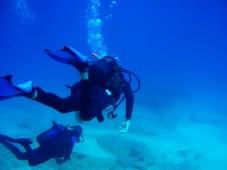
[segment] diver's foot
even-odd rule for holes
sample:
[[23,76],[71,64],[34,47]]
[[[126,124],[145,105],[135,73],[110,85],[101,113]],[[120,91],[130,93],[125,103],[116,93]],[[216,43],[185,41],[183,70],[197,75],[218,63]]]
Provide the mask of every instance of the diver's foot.
[[65,45],[64,47],[64,51],[65,50],[73,56],[73,58],[69,59],[68,62],[70,64],[77,68],[80,73],[82,73],[88,71],[89,66],[88,61],[88,57],[85,56],[80,53],[74,49],[70,47]]
[[29,80],[29,81],[24,82],[17,85],[14,85],[14,87],[22,91],[24,96],[29,98],[34,99],[37,97],[37,93],[36,88],[33,82]]

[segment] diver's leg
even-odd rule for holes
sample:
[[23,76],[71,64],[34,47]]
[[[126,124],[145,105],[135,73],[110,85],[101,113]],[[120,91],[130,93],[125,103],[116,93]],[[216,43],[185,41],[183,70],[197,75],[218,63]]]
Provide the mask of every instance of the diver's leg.
[[93,117],[91,115],[91,105],[92,101],[91,88],[90,82],[87,80],[81,80],[81,86],[80,103],[80,116],[82,120],[88,121],[92,119]]
[[8,141],[3,139],[0,139],[0,143],[1,143],[6,147],[15,155],[18,160],[28,160],[28,156],[26,152],[24,152],[20,151],[17,147]]
[[46,92],[40,88],[38,87],[36,88],[37,92],[37,96],[34,100],[39,102],[45,105],[49,106],[62,113],[67,113],[71,111],[78,111],[80,107],[80,94],[79,89],[77,93],[74,93],[69,96],[70,97],[62,98],[53,93],[50,93]]
[[55,158],[57,156],[55,151],[48,146],[50,145],[43,145],[41,146],[37,147],[39,148],[34,149],[35,157],[29,157],[28,162],[30,166],[35,166],[43,163],[47,161],[52,158]]
[[35,99],[34,100],[39,102],[45,105],[49,106],[62,113],[66,113],[72,111],[80,111],[84,113],[87,113],[90,105],[91,104],[92,96],[90,92],[90,86],[91,86],[88,80],[88,72],[84,73],[81,73],[81,78],[82,80],[74,85],[71,90],[73,90],[72,91],[71,95],[66,98],[62,98],[53,93],[50,93],[46,92],[40,88],[38,87],[36,87],[37,94]]
[[0,135],[0,140],[6,140],[13,143],[25,144],[23,143],[31,144],[32,142],[30,138],[21,138],[15,139],[5,135],[1,134]]
[[49,106],[62,113],[67,113],[71,111],[79,111],[80,102],[80,82],[76,83],[72,88],[71,91],[71,95],[65,98],[62,98],[53,93],[46,92],[39,87],[35,87],[34,83],[32,81],[28,81],[17,85],[14,85],[14,87],[22,91],[24,96],[28,98],[32,99],[41,103],[45,105]]
[[70,96],[65,98],[62,98],[53,93],[46,92],[39,87],[36,87],[32,81],[29,81],[15,85],[13,86],[23,92],[23,96],[37,101],[45,105],[49,106],[62,113],[66,113],[72,111],[79,111],[79,107],[80,101],[79,103],[80,97],[80,82],[77,83],[72,87]]
[[[94,118],[95,117],[97,117],[98,121],[102,122],[104,119],[102,112],[104,108],[106,98],[101,94],[106,92],[100,87],[96,86],[92,86],[88,79],[88,72],[84,72],[86,73],[81,73],[81,85],[80,106],[81,104],[80,112],[80,116],[82,120],[88,121]],[[103,100],[100,100],[100,98],[103,98]]]
[[91,108],[92,98],[91,89],[91,85],[88,79],[89,79],[89,75],[87,71],[83,73],[80,73],[81,79],[81,85],[80,102],[80,116],[82,120],[88,121],[92,119],[94,117],[91,114]]
[[25,149],[26,151],[27,156],[28,154],[28,159],[32,159],[36,157],[34,150],[32,149],[30,145],[32,142],[29,138],[21,138],[19,139],[15,139],[16,143],[18,143],[22,145]]
[[20,144],[25,148],[26,152],[22,152],[14,145],[8,141],[1,138],[0,139],[0,143],[1,143],[5,146],[15,155],[18,160],[28,160],[28,162],[30,166],[34,166],[42,163],[52,158],[54,158],[55,155],[53,153],[55,152],[49,152],[51,151],[47,149],[49,148],[44,149],[43,147],[39,147],[33,151],[29,144]]
[[[31,149],[30,145],[32,142],[30,138],[22,138],[14,139],[5,135],[0,134],[0,143],[1,143],[7,147],[11,152],[13,152],[16,157],[21,160],[25,160],[29,158],[30,157],[34,157],[34,154],[32,148]],[[22,152],[14,145],[11,143],[17,143],[21,145],[25,148],[26,152],[27,153]],[[26,154],[26,159],[25,157]]]

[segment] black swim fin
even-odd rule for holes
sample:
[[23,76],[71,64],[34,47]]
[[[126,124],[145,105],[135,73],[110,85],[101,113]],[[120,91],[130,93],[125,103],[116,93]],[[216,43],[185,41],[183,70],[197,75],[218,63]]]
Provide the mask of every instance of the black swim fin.
[[79,63],[84,62],[88,61],[87,60],[87,57],[83,55],[76,50],[69,46],[65,45],[63,49],[54,51],[51,51],[47,49],[44,50],[48,56],[49,56],[53,59],[59,62],[66,64],[73,64],[79,62]]
[[15,96],[19,96],[23,95],[23,92],[13,86],[12,83],[11,78],[12,80],[12,75],[6,75],[8,76],[4,76],[0,77],[0,100],[4,100]]
[[70,61],[74,60],[73,56],[67,52],[63,50],[53,51],[48,50],[48,49],[43,50],[45,51],[47,55],[51,57],[53,59],[57,61],[65,64],[69,64]]

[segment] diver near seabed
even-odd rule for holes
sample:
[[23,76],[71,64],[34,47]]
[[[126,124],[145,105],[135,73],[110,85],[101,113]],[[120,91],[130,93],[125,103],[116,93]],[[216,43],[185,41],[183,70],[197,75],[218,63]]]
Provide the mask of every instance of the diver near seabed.
[[[58,124],[57,123],[53,121],[53,125],[51,128],[37,136],[37,142],[39,143],[39,147],[32,149],[30,145],[32,142],[30,138],[18,138],[16,139],[0,134],[0,143],[2,144],[10,150],[15,156],[18,160],[27,160],[29,165],[31,166],[35,166],[43,163],[53,158],[57,159],[56,160],[56,163],[61,164],[67,161],[68,160],[70,160],[70,156],[73,150],[75,143],[83,142],[82,129],[82,127],[78,125],[76,126],[65,126]],[[25,152],[23,152],[16,146],[17,144],[21,145],[25,150]]]
[[[105,56],[89,63],[88,58],[69,46],[65,45],[63,49],[55,51],[52,51],[45,49],[46,54],[56,61],[71,65],[79,71],[81,80],[70,87],[72,94],[65,98],[62,98],[53,93],[46,92],[39,87],[35,86],[31,80],[14,86],[12,82],[12,75],[0,77],[0,100],[7,99],[16,96],[24,96],[31,99],[53,108],[61,113],[67,113],[73,111],[79,111],[79,116],[82,121],[89,121],[96,117],[99,122],[103,122],[104,120],[103,111],[107,108],[111,108],[106,116],[110,119],[118,117],[114,112],[121,102],[126,98],[126,110],[125,119],[119,128],[119,132],[127,132],[129,127],[133,109],[134,101],[134,92],[138,91],[140,87],[140,82],[138,77],[132,72],[122,68],[118,60],[110,56]],[[130,85],[132,77],[132,74],[138,81],[138,86],[136,90],[132,90]],[[128,74],[129,80],[125,80],[124,74]],[[125,95],[121,98],[121,94]]]

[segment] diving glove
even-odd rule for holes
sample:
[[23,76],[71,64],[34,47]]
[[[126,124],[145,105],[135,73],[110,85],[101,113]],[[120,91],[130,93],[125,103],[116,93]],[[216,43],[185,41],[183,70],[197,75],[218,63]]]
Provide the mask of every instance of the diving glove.
[[125,120],[119,127],[119,128],[118,132],[122,133],[126,133],[128,130],[130,125],[130,121],[132,120],[129,119],[127,120]]

